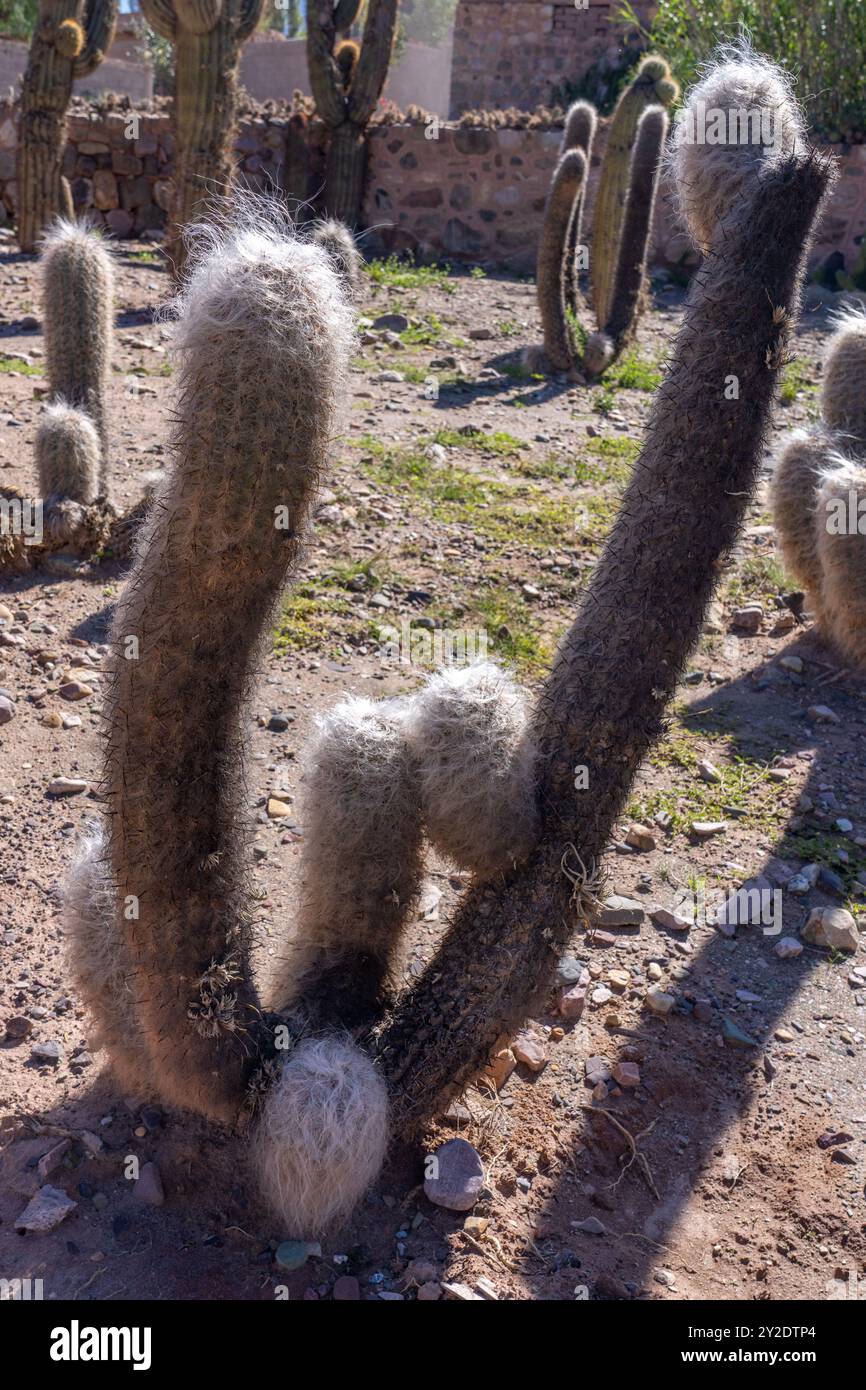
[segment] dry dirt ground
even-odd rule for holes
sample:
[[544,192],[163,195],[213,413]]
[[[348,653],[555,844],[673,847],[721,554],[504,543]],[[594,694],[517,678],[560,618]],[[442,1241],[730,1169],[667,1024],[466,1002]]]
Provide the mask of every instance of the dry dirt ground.
[[[58,912],[59,890],[81,827],[99,810],[95,792],[52,799],[46,787],[57,774],[97,783],[99,679],[111,609],[125,576],[109,558],[90,567],[43,570],[0,583],[0,684],[12,697],[16,716],[0,732],[0,1021],[28,1019],[30,1036],[0,1041],[0,1275],[42,1278],[49,1298],[117,1299],[331,1299],[336,1278],[356,1279],[360,1298],[415,1297],[419,1284],[458,1283],[506,1299],[823,1299],[846,1291],[866,1260],[866,1116],[864,959],[813,948],[783,961],[759,925],[725,936],[701,916],[689,932],[665,932],[646,916],[639,928],[576,938],[572,954],[592,975],[591,999],[580,1023],[549,1013],[533,1021],[548,1061],[539,1073],[519,1064],[498,1091],[482,1085],[430,1133],[427,1149],[459,1132],[477,1146],[487,1167],[485,1192],[468,1217],[434,1207],[423,1194],[422,1151],[399,1152],[353,1222],[293,1273],[278,1266],[274,1250],[292,1235],[258,1209],[237,1138],[119,1090],[103,1054],[87,1052],[88,1019],[71,986]],[[537,338],[532,285],[493,277],[398,273],[390,267],[368,282],[363,313],[406,315],[408,331],[369,335],[353,365],[351,412],[320,507],[303,577],[290,596],[249,712],[248,814],[255,823],[260,909],[256,928],[263,974],[290,930],[303,831],[299,755],[316,714],[350,692],[381,696],[416,686],[435,633],[485,634],[491,650],[536,684],[590,574],[631,463],[683,301],[680,287],[659,284],[636,350],[605,388],[520,379],[515,354]],[[792,587],[779,566],[762,489],[674,708],[668,737],[642,770],[628,818],[651,825],[655,849],[609,853],[607,890],[668,907],[685,891],[712,897],[759,875],[781,894],[785,935],[796,935],[813,906],[862,903],[855,877],[866,879],[866,726],[863,683],[775,600]],[[122,505],[140,497],[148,473],[165,467],[172,386],[165,331],[152,317],[168,283],[154,249],[125,243],[119,253],[118,328],[112,392],[114,478]],[[33,491],[32,446],[44,383],[35,267],[5,243],[0,256],[0,482]],[[814,416],[828,316],[811,298],[775,421],[778,432]],[[408,978],[429,959],[462,884],[436,861],[406,956]],[[50,1234],[16,1234],[15,1220],[42,1181],[64,1190],[78,1205]],[[587,1059],[638,1062],[639,1086],[589,1085]],[[142,1203],[129,1176],[129,1156],[159,1165],[165,1205]],[[56,693],[66,669],[85,670],[94,696],[69,704]],[[753,597],[766,609],[759,632],[734,631],[731,613]],[[810,862],[825,869],[818,886],[801,896],[784,888],[791,874]],[[412,661],[397,661],[382,641],[409,621]],[[644,996],[656,984],[677,998],[668,1018],[652,1016]],[[265,798],[283,791],[293,814],[269,821]],[[754,1041],[739,1048],[723,1041],[726,1019]],[[59,1062],[33,1059],[34,1044],[57,1042]],[[690,832],[693,821],[725,823],[706,841]],[[720,781],[702,780],[700,759],[716,767]],[[808,714],[818,704],[833,710],[829,723]],[[851,1137],[822,1148],[826,1133]]]

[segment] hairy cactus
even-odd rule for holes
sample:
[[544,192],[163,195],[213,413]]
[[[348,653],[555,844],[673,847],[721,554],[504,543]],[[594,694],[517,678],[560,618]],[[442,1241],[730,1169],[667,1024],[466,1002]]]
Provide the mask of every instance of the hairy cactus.
[[[667,378],[657,396],[640,457],[605,549],[536,707],[532,730],[539,750],[535,782],[541,829],[534,851],[494,893],[470,890],[433,961],[380,1027],[372,1046],[390,1086],[391,1128],[404,1137],[421,1126],[484,1066],[497,1036],[518,1026],[547,996],[557,959],[580,917],[591,913],[595,872],[640,763],[663,729],[663,711],[699,635],[721,562],[738,534],[758,472],[785,347],[798,307],[806,253],[820,205],[833,178],[834,162],[811,151],[798,151],[784,160],[750,161],[707,257],[693,281]],[[740,381],[740,399],[726,399],[725,380],[732,372]],[[587,770],[579,783],[574,769]]]
[[361,257],[354,236],[348,227],[335,219],[327,219],[315,226],[312,233],[312,240],[326,252],[344,281],[347,289],[353,298],[357,297],[361,286],[362,267]]
[[253,34],[262,16],[264,0],[141,0],[143,14],[155,32],[172,43],[175,57],[174,121],[176,142],[174,190],[166,248],[177,278],[183,274],[186,252],[183,228],[205,219],[215,202],[229,192],[233,175],[233,142],[237,105],[237,72],[241,46]]
[[586,178],[587,160],[581,149],[571,149],[561,156],[554,172],[546,206],[539,247],[537,267],[537,297],[542,324],[544,353],[554,371],[568,371],[574,360],[574,346],[572,332],[566,317],[566,277],[574,211]]
[[463,668],[448,668],[432,679],[407,705],[406,737],[414,759],[426,834],[438,851],[482,880],[489,880],[525,858],[536,836],[534,789],[534,748],[527,729],[526,693],[495,665],[486,661]]
[[323,721],[306,754],[305,829],[301,895],[296,933],[273,990],[280,1012],[301,1005],[306,1025],[336,1020],[347,1028],[377,1017],[394,982],[391,977],[394,953],[422,883],[422,825],[416,772],[405,735],[406,702],[393,700],[376,703],[354,697],[338,706]]
[[866,384],[866,315],[860,310],[843,311],[828,345],[821,399],[822,424],[805,431],[797,431],[788,438],[775,464],[771,496],[777,537],[786,567],[808,593],[813,616],[820,631],[855,665],[866,667],[866,531],[861,531],[860,503],[866,516],[866,412],[863,401]]
[[59,216],[71,218],[73,211],[70,187],[61,170],[66,137],[66,116],[74,79],[89,75],[101,63],[113,39],[117,12],[117,0],[39,0],[39,13],[22,82],[17,167],[18,207],[18,241],[22,252],[32,253],[43,230]]
[[86,412],[96,428],[100,444],[99,493],[106,497],[110,489],[107,418],[107,395],[113,345],[114,291],[114,262],[100,234],[77,224],[60,221],[45,237],[41,260],[41,275],[47,370],[52,397]]
[[603,331],[613,309],[619,249],[629,185],[632,178],[632,154],[639,121],[650,105],[673,105],[680,92],[664,60],[650,54],[641,60],[630,83],[621,94],[612,117],[594,209],[591,272],[593,308],[597,324]]
[[836,329],[827,347],[821,396],[821,413],[827,429],[844,438],[844,447],[859,457],[866,457],[866,313],[860,308],[843,311],[836,317]]
[[668,131],[668,119],[663,107],[651,106],[644,111],[638,124],[631,160],[630,173],[618,249],[610,311],[602,329],[617,354],[631,339],[646,298],[646,262],[653,215],[660,163]]
[[317,114],[328,130],[330,138],[326,160],[324,199],[328,215],[354,228],[360,220],[367,155],[367,127],[385,86],[396,30],[400,0],[368,0],[359,54],[351,44],[336,45],[337,35],[350,27],[359,10],[359,0],[310,0],[307,28],[307,53],[309,76]]
[[[250,907],[240,786],[243,751],[241,709],[259,645],[284,582],[296,567],[308,513],[332,435],[351,335],[351,318],[336,278],[321,251],[260,222],[251,227],[203,229],[193,272],[178,304],[179,398],[174,443],[177,462],[142,527],[135,566],[115,613],[107,709],[108,737],[104,788],[108,811],[107,871],[115,894],[114,926],[129,952],[132,1007],[163,1099],[231,1123],[238,1117],[257,1050],[254,1034],[261,1018],[250,970]],[[87,944],[98,926],[79,922],[72,939]]]
[[37,429],[35,449],[40,491],[42,499],[65,498],[84,505],[94,502],[99,492],[100,448],[99,439],[92,421],[87,414],[59,400],[47,407]]
[[863,463],[836,459],[820,479],[815,513],[818,561],[821,571],[821,625],[847,661],[861,670],[866,670],[866,467]]

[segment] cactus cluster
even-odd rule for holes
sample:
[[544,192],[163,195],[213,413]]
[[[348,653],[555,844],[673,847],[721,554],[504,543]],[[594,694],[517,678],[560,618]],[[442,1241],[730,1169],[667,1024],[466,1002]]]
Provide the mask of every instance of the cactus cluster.
[[[503,675],[487,665],[436,677],[415,697],[376,705],[354,700],[324,720],[310,754],[302,902],[275,984],[277,1012],[264,1011],[253,974],[242,771],[244,703],[258,646],[282,583],[294,573],[311,498],[332,432],[351,341],[351,313],[339,277],[319,247],[274,229],[216,230],[195,263],[180,305],[180,374],[174,468],[151,512],[114,622],[105,785],[107,835],[102,851],[90,844],[66,913],[81,988],[107,1039],[125,1010],[127,1034],[114,1045],[129,1076],[143,1066],[163,1099],[231,1124],[253,1105],[252,1150],[264,1193],[296,1236],[309,1235],[352,1206],[380,1168],[390,1134],[410,1138],[483,1068],[501,1031],[517,1027],[546,998],[560,953],[593,901],[595,871],[700,632],[721,564],[739,532],[759,472],[776,385],[799,302],[806,252],[835,166],[799,141],[784,159],[743,157],[731,202],[706,213],[710,253],[693,281],[682,325],[622,507],[574,620],[533,709]],[[418,883],[424,837],[470,871],[473,880],[435,957],[402,996],[390,1000],[389,978]],[[724,388],[731,373],[741,385],[735,401]],[[734,96],[721,66],[719,97]],[[100,970],[104,949],[113,953],[114,971]]]
[[[595,109],[585,101],[576,102],[567,113],[558,162],[554,170],[541,233],[537,271],[537,297],[543,332],[543,364],[561,373],[576,368],[589,377],[599,377],[631,341],[644,305],[647,257],[658,178],[668,130],[666,107],[677,101],[679,89],[663,59],[651,55],[642,59],[618,102],[612,118],[595,202],[589,277],[595,330],[576,329],[584,310],[579,283],[583,207],[597,121]],[[536,365],[539,354],[530,349],[526,363]]]
[[204,219],[217,201],[229,192],[233,176],[232,145],[237,113],[237,74],[241,46],[252,34],[261,20],[265,0],[141,0],[141,10],[156,33],[173,44],[175,63],[174,124],[176,143],[174,189],[166,249],[177,279],[183,275],[186,253],[184,228]]
[[17,163],[18,216],[17,227],[19,246],[23,252],[33,252],[43,231],[58,217],[71,218],[73,211],[70,187],[61,170],[66,137],[66,116],[74,80],[88,75],[101,63],[113,39],[117,13],[117,0],[39,0],[39,12],[22,83]]
[[779,543],[787,569],[804,588],[818,629],[855,668],[866,669],[866,312],[859,308],[843,311],[828,345],[821,396],[821,421],[816,427],[790,435],[776,462],[772,487],[773,515]]

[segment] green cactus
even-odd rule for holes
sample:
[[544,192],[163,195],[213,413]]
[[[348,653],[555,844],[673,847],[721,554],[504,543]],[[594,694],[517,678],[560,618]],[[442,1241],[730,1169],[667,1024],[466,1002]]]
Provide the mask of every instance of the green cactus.
[[61,221],[46,235],[40,263],[47,371],[52,397],[87,413],[96,428],[100,444],[99,494],[106,498],[110,492],[107,400],[113,346],[114,310],[114,261],[100,234],[77,224]]
[[575,351],[571,330],[566,317],[566,273],[572,226],[586,177],[587,160],[582,148],[566,150],[559,160],[554,172],[546,206],[539,247],[537,267],[537,297],[542,323],[544,354],[550,367],[559,372],[567,371],[573,363]]
[[229,192],[233,175],[233,141],[237,104],[237,71],[241,46],[253,33],[261,19],[265,0],[141,0],[142,12],[156,33],[173,43],[175,54],[174,128],[176,141],[173,197],[166,248],[177,279],[182,275],[185,263],[184,227],[206,218],[215,201]]
[[597,113],[591,103],[581,100],[573,104],[566,114],[563,137],[560,147],[560,157],[570,149],[582,149],[586,160],[587,172],[575,202],[569,233],[563,275],[567,305],[578,311],[581,299],[579,281],[581,268],[580,253],[582,242],[583,214],[588,175],[597,125]]
[[631,171],[632,151],[640,118],[649,105],[671,105],[678,99],[679,89],[663,59],[648,54],[639,63],[633,78],[621,95],[612,116],[594,210],[591,264],[591,276],[593,307],[597,324],[602,331],[610,316],[613,304],[618,253]]
[[72,218],[73,210],[70,188],[61,171],[66,137],[66,116],[74,79],[89,75],[101,63],[113,39],[117,12],[117,0],[39,0],[39,14],[22,83],[17,164],[18,210],[17,223],[19,247],[23,252],[32,253],[43,230],[59,216]]
[[618,249],[610,311],[602,330],[613,346],[613,354],[618,354],[632,338],[646,298],[646,265],[661,158],[668,132],[668,118],[662,106],[650,106],[643,112],[638,125],[631,160],[626,201]]
[[327,214],[355,229],[359,222],[364,191],[367,151],[366,129],[385,84],[397,26],[399,0],[369,0],[359,54],[344,45],[336,46],[337,35],[350,27],[360,7],[357,0],[310,0],[307,29],[307,51],[309,78],[318,116],[328,129],[330,136],[326,165],[324,197]]

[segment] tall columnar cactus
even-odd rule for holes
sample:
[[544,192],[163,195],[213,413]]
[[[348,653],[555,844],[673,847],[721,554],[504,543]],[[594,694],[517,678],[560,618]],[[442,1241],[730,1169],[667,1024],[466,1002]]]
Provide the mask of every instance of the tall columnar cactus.
[[[559,372],[580,367],[588,377],[600,376],[632,339],[645,301],[646,264],[657,185],[668,126],[664,105],[675,100],[679,90],[661,59],[644,58],[633,81],[621,97],[611,125],[595,207],[590,275],[592,306],[596,321],[595,331],[587,332],[583,353],[579,355],[573,334],[567,329],[566,306],[582,317],[583,306],[578,281],[586,171],[579,185],[571,209],[565,209],[559,184],[569,151],[582,153],[588,170],[596,126],[595,112],[587,102],[576,103],[567,113],[559,164],[554,173],[540,240],[537,281],[539,306],[544,334],[546,365]],[[558,275],[552,258],[561,245],[562,267]],[[562,284],[563,302],[550,289],[557,281]],[[527,362],[535,361],[535,351],[529,352]]]
[[141,0],[142,11],[155,32],[173,44],[175,59],[174,126],[176,140],[174,186],[167,250],[178,279],[185,265],[184,227],[206,218],[214,202],[229,192],[233,176],[233,141],[237,103],[237,72],[241,46],[253,33],[261,19],[265,0]]
[[[107,712],[108,736],[104,788],[108,812],[104,872],[113,893],[113,913],[106,924],[104,903],[90,915],[79,891],[69,915],[74,952],[84,956],[78,977],[93,978],[94,934],[105,930],[123,942],[124,1008],[144,1042],[156,1086],[166,1100],[232,1123],[243,1105],[261,1017],[249,966],[251,906],[245,850],[247,820],[242,792],[243,706],[255,660],[283,585],[296,569],[310,505],[331,442],[351,337],[351,315],[331,266],[319,249],[259,223],[255,227],[209,231],[180,301],[177,341],[180,362],[174,467],[142,528],[134,570],[115,613]],[[105,1031],[113,1028],[113,1012],[93,989],[89,996]]]
[[862,530],[861,510],[866,513],[866,314],[858,309],[842,313],[827,350],[821,398],[821,422],[807,431],[799,430],[788,438],[777,459],[772,486],[772,504],[777,537],[786,567],[807,593],[812,615],[820,631],[856,666],[866,669],[866,535]]
[[59,216],[71,218],[73,211],[70,186],[61,173],[66,136],[66,115],[74,80],[89,75],[101,63],[113,39],[117,12],[117,0],[39,0],[39,12],[22,84],[17,162],[18,208],[18,241],[22,252],[32,253],[43,230]]
[[110,483],[107,414],[107,399],[113,344],[115,264],[100,234],[75,223],[61,221],[46,235],[41,261],[41,276],[47,371],[52,397],[87,413],[96,428],[100,444],[99,493],[107,497]]
[[650,105],[672,106],[680,91],[664,60],[654,55],[648,55],[639,62],[634,77],[619,98],[611,121],[593,217],[593,237],[590,269],[594,312],[598,326],[602,331],[610,316],[613,305],[619,246],[631,174],[632,152],[640,119]]
[[347,31],[357,14],[360,0],[310,0],[307,17],[307,51],[309,78],[318,116],[328,129],[330,138],[326,161],[324,198],[327,214],[354,228],[359,224],[363,197],[367,154],[366,128],[385,85],[395,34],[400,0],[368,0],[360,54],[350,53],[351,61],[342,60],[345,45],[336,46],[337,35]]
[[550,186],[539,246],[536,281],[545,356],[555,371],[567,371],[574,360],[575,348],[572,331],[566,315],[567,300],[569,253],[575,206],[580,203],[587,172],[587,160],[582,150],[575,148],[566,151],[559,159]]
[[[663,713],[699,635],[722,559],[736,540],[757,477],[785,347],[797,314],[807,249],[819,207],[833,178],[832,161],[800,148],[784,159],[754,159],[748,150],[737,196],[713,234],[708,258],[694,279],[667,378],[658,394],[639,459],[610,538],[536,707],[533,729],[539,745],[536,787],[541,829],[535,850],[496,893],[471,889],[435,958],[379,1030],[373,1047],[390,1088],[392,1129],[404,1137],[424,1124],[485,1065],[496,1037],[519,1024],[546,999],[557,959],[580,917],[592,909],[592,870],[598,865],[642,759],[663,728]],[[740,386],[737,400],[725,387],[734,375]]]

